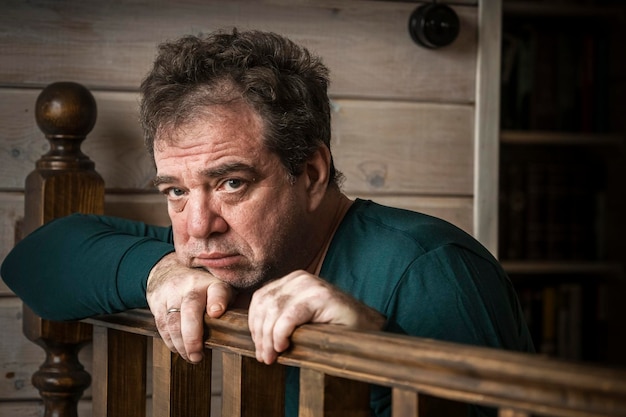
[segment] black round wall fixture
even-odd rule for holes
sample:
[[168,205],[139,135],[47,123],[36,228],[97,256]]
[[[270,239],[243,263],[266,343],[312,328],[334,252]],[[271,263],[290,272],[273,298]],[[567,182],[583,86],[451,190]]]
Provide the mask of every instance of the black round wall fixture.
[[450,44],[457,38],[460,27],[460,22],[458,16],[454,10],[447,5],[434,3],[420,5],[414,10],[409,19],[409,32],[413,40],[420,45],[427,48],[434,49],[446,46]]

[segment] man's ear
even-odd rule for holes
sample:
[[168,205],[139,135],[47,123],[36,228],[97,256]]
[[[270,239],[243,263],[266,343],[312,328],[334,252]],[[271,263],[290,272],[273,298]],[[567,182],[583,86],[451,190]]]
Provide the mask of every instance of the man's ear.
[[325,145],[321,145],[309,159],[307,160],[304,173],[305,177],[306,190],[309,202],[309,210],[313,212],[321,203],[329,185],[330,169],[331,159],[330,150]]

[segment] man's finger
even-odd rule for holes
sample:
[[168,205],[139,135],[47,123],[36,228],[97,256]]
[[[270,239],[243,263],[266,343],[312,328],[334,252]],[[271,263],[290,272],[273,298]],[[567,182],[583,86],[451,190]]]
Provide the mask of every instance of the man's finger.
[[183,299],[181,307],[180,318],[180,330],[186,356],[189,361],[195,363],[202,361],[204,348],[203,346],[204,338],[204,314],[205,306],[203,301],[197,297]]
[[162,315],[155,316],[155,322],[159,333],[161,338],[168,348],[173,351],[175,349],[170,336],[167,326],[166,315],[164,314]]
[[181,333],[181,312],[172,312],[166,314],[167,331],[171,339],[171,342],[176,352],[177,352],[186,360],[188,359],[187,356],[183,340]]
[[228,306],[233,300],[236,294],[234,290],[231,286],[216,279],[214,283],[210,284],[207,289],[206,304],[206,313],[213,318],[218,318],[225,312]]

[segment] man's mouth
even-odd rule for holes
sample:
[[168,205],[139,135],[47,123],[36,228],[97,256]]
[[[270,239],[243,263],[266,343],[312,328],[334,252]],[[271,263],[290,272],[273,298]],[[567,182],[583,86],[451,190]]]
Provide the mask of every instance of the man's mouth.
[[241,255],[237,253],[226,253],[212,252],[214,253],[202,254],[197,255],[193,259],[193,266],[197,267],[201,267],[205,268],[209,270],[214,269],[226,269],[231,268],[241,261]]

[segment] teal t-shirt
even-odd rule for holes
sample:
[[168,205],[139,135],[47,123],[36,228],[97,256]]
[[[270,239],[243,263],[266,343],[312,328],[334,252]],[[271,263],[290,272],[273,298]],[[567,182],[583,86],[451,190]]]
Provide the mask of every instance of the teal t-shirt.
[[[510,281],[498,263],[486,249],[471,236],[445,221],[419,213],[382,206],[370,201],[356,200],[350,208],[334,236],[322,266],[320,276],[387,317],[386,331],[459,343],[530,352],[534,349],[517,298]],[[105,216],[72,215],[52,222],[40,228],[19,243],[6,258],[2,266],[2,277],[10,288],[40,316],[53,320],[72,320],[146,306],[146,280],[151,267],[164,255],[174,250],[171,229]],[[389,415],[390,390],[375,386],[372,390],[372,408],[379,417]],[[288,374],[287,416],[297,415],[297,372]]]
[[[334,236],[321,270],[321,277],[387,316],[386,331],[459,343],[529,352],[534,350],[518,299],[511,283],[499,264],[486,248],[464,231],[438,218],[410,211],[385,207],[369,201],[357,200],[351,207]],[[380,387],[372,387],[372,408],[377,416],[389,416],[390,390]],[[295,393],[287,396],[288,415],[297,415],[297,397]],[[289,374],[290,387],[297,386],[297,372]]]

